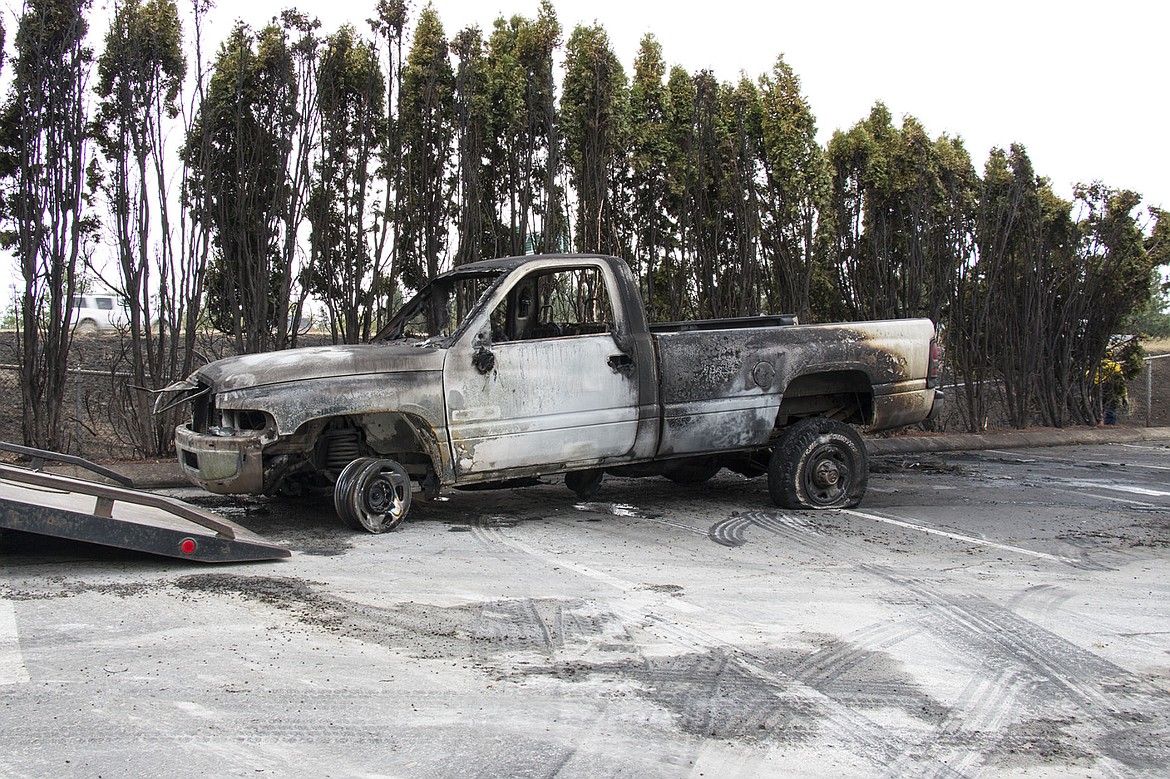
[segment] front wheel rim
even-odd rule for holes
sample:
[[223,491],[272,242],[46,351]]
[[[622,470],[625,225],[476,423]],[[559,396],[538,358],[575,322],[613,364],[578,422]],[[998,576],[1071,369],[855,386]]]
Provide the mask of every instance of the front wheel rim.
[[412,484],[409,476],[401,465],[391,460],[368,458],[361,458],[352,462],[342,472],[335,487],[335,505],[339,516],[346,525],[373,533],[379,533],[393,529],[405,518],[410,506],[412,494]]
[[387,517],[396,519],[404,513],[406,491],[410,488],[408,482],[404,483],[397,473],[387,470],[382,470],[371,478],[366,485],[362,495],[361,510],[366,516],[383,520]]

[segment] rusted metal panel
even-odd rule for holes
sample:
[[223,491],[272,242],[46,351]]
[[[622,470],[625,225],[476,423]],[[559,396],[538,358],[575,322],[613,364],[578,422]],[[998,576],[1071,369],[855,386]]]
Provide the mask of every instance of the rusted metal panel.
[[[662,333],[655,336],[658,348],[663,426],[660,454],[669,455],[735,449],[766,442],[774,426],[780,397],[779,388],[774,386],[775,366],[760,367],[763,361],[757,354],[752,344],[761,340],[760,331],[754,330],[694,331]],[[768,329],[766,333],[778,333],[779,329]]]
[[899,320],[888,322],[675,332],[657,334],[664,425],[662,454],[677,454],[765,444],[772,432],[784,390],[795,378],[815,372],[858,371],[866,376],[875,393],[874,430],[920,420],[929,410],[933,393],[925,392],[925,378],[933,326],[928,320]]
[[[400,363],[382,372],[300,381],[220,394],[217,403],[221,409],[262,409],[273,416],[277,430],[282,436],[294,433],[309,421],[341,415],[356,415],[392,411],[416,415],[441,428],[444,419],[441,371],[404,370]],[[436,355],[427,354],[428,362]]]
[[413,371],[441,370],[443,358],[441,350],[397,343],[372,343],[368,344],[310,347],[267,353],[229,357],[211,363],[195,372],[201,379],[214,386],[218,393],[229,393],[235,390],[253,390],[268,385],[283,385],[294,382],[380,374],[404,370]]
[[175,432],[175,441],[180,468],[191,481],[210,492],[225,494],[258,494],[263,491],[264,481],[262,458],[263,443],[260,435],[220,436],[192,431],[187,425],[179,425]]

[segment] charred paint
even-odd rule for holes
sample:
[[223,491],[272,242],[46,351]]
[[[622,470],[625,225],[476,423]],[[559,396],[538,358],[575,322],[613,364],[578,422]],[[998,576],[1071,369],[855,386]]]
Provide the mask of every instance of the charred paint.
[[[935,392],[924,387],[934,326],[927,319],[824,325],[797,325],[782,317],[648,328],[630,268],[620,259],[592,256],[543,256],[465,265],[459,273],[488,267],[505,275],[477,302],[461,330],[440,341],[386,343],[309,349],[226,359],[202,368],[188,383],[212,388],[203,400],[239,419],[269,419],[265,429],[218,436],[187,430],[179,445],[193,479],[208,487],[197,465],[199,452],[240,451],[240,477],[216,480],[217,492],[253,490],[258,473],[293,463],[304,468],[328,420],[340,417],[356,421],[374,447],[393,450],[415,440],[443,484],[472,483],[583,468],[647,463],[657,458],[743,450],[770,445],[790,386],[801,399],[801,413],[827,413],[818,407],[818,395],[862,393],[872,398],[872,430],[918,422],[929,413]],[[530,272],[589,266],[598,269],[614,307],[614,322],[609,333],[494,342],[490,313]]]
[[637,386],[629,376],[610,368],[607,361],[618,350],[611,337],[604,335],[502,343],[494,346],[495,366],[490,373],[482,375],[474,363],[474,354],[454,347],[445,375],[451,441],[456,453],[456,470],[463,475],[523,468],[543,463],[586,463],[628,455],[637,434]]

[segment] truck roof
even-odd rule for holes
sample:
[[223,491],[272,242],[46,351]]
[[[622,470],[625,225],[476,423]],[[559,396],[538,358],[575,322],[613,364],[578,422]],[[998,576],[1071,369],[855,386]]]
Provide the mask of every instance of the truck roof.
[[505,257],[478,261],[458,266],[440,276],[461,273],[472,273],[497,270],[502,271],[510,271],[527,262],[538,259],[546,260],[551,259],[581,260],[590,259],[602,260],[607,263],[622,262],[620,258],[599,254],[555,253]]

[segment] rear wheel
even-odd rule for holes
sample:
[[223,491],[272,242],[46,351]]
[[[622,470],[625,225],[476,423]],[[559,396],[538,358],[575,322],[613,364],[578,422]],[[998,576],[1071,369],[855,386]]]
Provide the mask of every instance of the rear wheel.
[[392,530],[404,520],[411,504],[412,486],[409,476],[400,464],[392,460],[366,457],[354,460],[342,470],[334,489],[334,504],[338,515],[348,527],[373,533],[380,533]]
[[768,474],[769,492],[773,502],[782,507],[793,509],[835,509],[852,507],[859,504],[865,492],[868,476],[866,451],[860,435],[850,426],[824,417],[811,417],[798,422],[786,431],[774,449],[769,464]]

